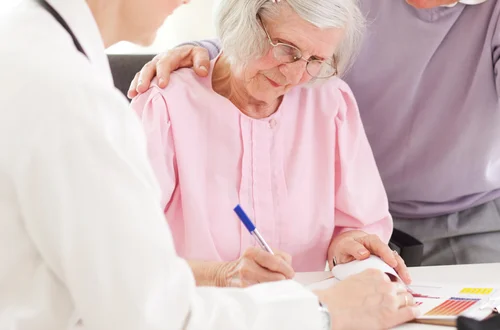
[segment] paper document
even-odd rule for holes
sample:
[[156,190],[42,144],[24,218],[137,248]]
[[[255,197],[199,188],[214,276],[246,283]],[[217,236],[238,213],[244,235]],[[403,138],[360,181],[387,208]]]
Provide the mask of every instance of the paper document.
[[368,269],[376,269],[380,270],[385,273],[393,280],[402,281],[397,274],[395,270],[383,261],[378,257],[372,255],[368,258],[364,260],[356,260],[345,264],[341,264],[336,266],[332,268],[332,273],[337,279],[342,280],[352,275],[360,273]]
[[481,286],[467,285],[446,285],[434,283],[417,283],[409,286],[416,303],[421,311],[421,316],[417,318],[416,322],[447,325],[454,326],[457,316],[464,316],[480,320],[484,319],[493,313],[497,311],[497,306],[500,306],[500,291],[498,288]]
[[294,280],[305,286],[306,286],[320,282],[321,282],[328,279],[333,278],[333,274],[331,272],[327,271],[321,271],[319,272],[299,272],[295,274]]

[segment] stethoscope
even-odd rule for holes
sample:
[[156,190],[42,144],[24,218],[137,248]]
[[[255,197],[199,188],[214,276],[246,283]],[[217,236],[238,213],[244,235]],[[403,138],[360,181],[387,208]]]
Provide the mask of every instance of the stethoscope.
[[56,21],[66,30],[71,37],[75,46],[78,51],[88,58],[88,57],[80,43],[67,23],[55,9],[45,0],[36,0],[47,12],[51,14]]

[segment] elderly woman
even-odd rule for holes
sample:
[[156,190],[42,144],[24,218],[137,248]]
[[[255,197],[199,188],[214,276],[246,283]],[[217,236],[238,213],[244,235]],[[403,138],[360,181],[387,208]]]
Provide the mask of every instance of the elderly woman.
[[[276,3],[268,0],[222,0],[215,21],[223,47],[221,55],[211,62],[208,77],[200,78],[190,70],[181,70],[173,74],[169,86],[161,90],[155,83],[147,92],[133,99],[132,107],[139,115],[148,138],[149,155],[163,192],[162,205],[171,228],[178,254],[189,260],[199,285],[241,286],[293,277],[295,271],[318,271],[324,269],[326,260],[342,262],[369,257],[370,253],[378,254],[398,271],[405,281],[410,281],[404,262],[383,243],[388,241],[392,231],[392,222],[385,193],[359,117],[357,105],[348,86],[336,76],[345,72],[359,44],[364,22],[355,0],[289,0]],[[254,221],[261,234],[273,248],[281,251],[274,256],[258,248],[232,210],[237,203],[241,204]]]

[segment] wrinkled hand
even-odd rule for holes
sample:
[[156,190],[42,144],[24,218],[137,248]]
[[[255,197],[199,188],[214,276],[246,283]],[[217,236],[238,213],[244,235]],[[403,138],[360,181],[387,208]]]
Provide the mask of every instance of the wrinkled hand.
[[388,329],[400,324],[413,320],[419,313],[418,308],[414,306],[414,300],[411,294],[407,292],[404,285],[400,283],[391,283],[389,277],[378,270],[370,269],[358,274],[351,276],[326,290],[314,292],[318,295],[320,301],[328,307],[331,315],[332,325],[332,329],[339,330],[350,329],[348,330]]
[[390,249],[388,245],[381,241],[377,235],[373,235],[357,230],[345,232],[333,238],[328,251],[328,258],[330,269],[333,267],[333,257],[335,257],[338,264],[345,263],[355,260],[363,260],[367,258],[372,254],[378,256],[391,267],[394,268],[403,281],[407,284],[411,284],[411,277],[403,259],[396,253]]
[[127,95],[130,99],[148,90],[151,82],[156,74],[158,77],[158,87],[165,88],[169,82],[170,74],[180,68],[188,68],[192,66],[197,75],[204,77],[207,76],[210,63],[208,51],[201,47],[185,45],[157,55],[142,68],[140,72],[136,74],[129,88]]
[[233,262],[229,262],[222,265],[216,280],[216,286],[247,287],[259,283],[292,279],[295,275],[294,271],[291,265],[292,260],[291,256],[283,252],[278,251],[274,251],[275,256],[258,247],[251,247],[245,251],[241,258]]

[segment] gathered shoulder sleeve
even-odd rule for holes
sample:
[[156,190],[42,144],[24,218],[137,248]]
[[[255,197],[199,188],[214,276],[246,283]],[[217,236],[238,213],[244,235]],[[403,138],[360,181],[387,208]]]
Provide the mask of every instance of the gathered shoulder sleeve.
[[336,136],[335,193],[335,219],[336,229],[334,235],[348,230],[359,229],[371,234],[376,234],[385,242],[389,241],[393,228],[392,218],[389,213],[387,196],[362,124],[357,104],[349,87],[343,81],[339,87],[340,99],[338,112],[335,118]]
[[174,146],[170,120],[167,103],[159,88],[154,86],[145,93],[140,95],[133,100],[131,104],[132,109],[137,113],[143,128],[146,135],[148,156],[153,169],[161,188],[161,207],[165,209],[171,198],[177,182],[177,167],[176,167]]

